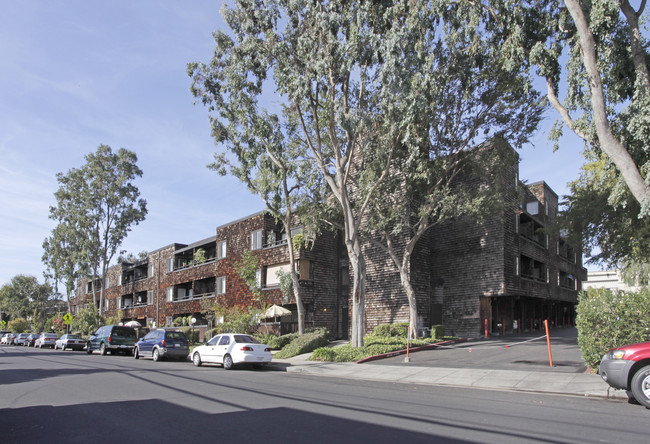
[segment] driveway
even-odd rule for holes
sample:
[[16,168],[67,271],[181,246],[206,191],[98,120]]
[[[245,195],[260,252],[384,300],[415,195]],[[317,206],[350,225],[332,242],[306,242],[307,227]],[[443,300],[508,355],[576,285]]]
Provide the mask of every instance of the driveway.
[[446,368],[488,369],[495,370],[523,370],[539,372],[583,373],[588,369],[582,358],[577,342],[577,328],[558,328],[550,331],[551,353],[554,367],[549,366],[549,354],[546,337],[540,333],[509,336],[474,340],[432,350],[418,351],[409,355],[410,362],[405,363],[405,355],[373,361],[374,365],[399,365]]

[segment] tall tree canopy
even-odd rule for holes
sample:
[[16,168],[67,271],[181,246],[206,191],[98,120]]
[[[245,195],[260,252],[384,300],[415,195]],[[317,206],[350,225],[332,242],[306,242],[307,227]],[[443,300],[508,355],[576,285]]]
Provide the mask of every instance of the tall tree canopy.
[[[58,222],[52,235],[44,244],[46,248],[45,258],[49,267],[55,270],[56,276],[63,276],[66,280],[74,278],[74,267],[92,280],[93,289],[93,299],[101,314],[104,308],[104,299],[105,275],[110,262],[132,226],[144,220],[147,212],[145,199],[139,198],[140,192],[133,182],[137,177],[142,177],[142,172],[138,166],[136,154],[121,147],[116,154],[108,145],[100,145],[96,151],[85,156],[86,162],[81,168],[73,168],[65,174],[57,174],[59,189],[55,192],[56,206],[50,208],[50,218]],[[95,283],[99,283],[99,301],[96,292]],[[65,259],[60,255],[67,255]],[[59,248],[62,244],[65,248]]]
[[49,284],[39,284],[37,279],[33,276],[21,275],[17,275],[11,279],[10,283],[3,286],[0,290],[0,308],[12,318],[24,318],[31,317],[35,323],[40,321],[41,325],[45,322],[46,310],[51,302],[57,298]]
[[[506,65],[514,67],[528,65],[545,79],[547,97],[560,116],[551,135],[557,142],[564,125],[584,140],[589,156],[603,154],[616,168],[615,181],[627,186],[631,195],[639,204],[637,216],[646,217],[650,211],[650,182],[646,178],[649,165],[648,144],[650,133],[650,76],[648,72],[648,41],[641,28],[646,0],[636,1],[636,8],[627,0],[564,0],[538,1],[486,0],[478,3],[484,10],[484,21],[488,28],[502,30],[501,44]],[[610,187],[610,203],[623,207],[624,201],[618,202],[623,186]]]
[[[395,1],[375,1],[239,0],[223,11],[230,32],[215,31],[215,55],[210,64],[191,63],[188,70],[193,79],[193,93],[213,111],[213,134],[218,142],[229,144],[242,162],[242,151],[261,152],[265,144],[278,146],[288,155],[287,147],[300,147],[329,189],[332,202],[337,202],[340,221],[330,221],[340,226],[352,273],[352,345],[361,345],[363,341],[366,267],[361,238],[376,191],[390,175],[394,160],[406,149],[406,158],[440,156],[483,137],[508,131],[516,125],[531,130],[538,118],[536,99],[525,79],[515,71],[502,69],[492,59],[500,54],[492,38],[484,39],[486,31],[475,19],[483,12],[480,8],[466,9],[463,3]],[[451,140],[444,126],[434,124],[452,114],[457,118],[464,140]],[[284,106],[283,114],[264,111],[259,102],[274,95]],[[524,141],[526,131],[520,131],[514,143]],[[285,145],[276,143],[284,137],[289,138]],[[472,114],[468,122],[463,121],[464,114]],[[233,129],[239,139],[232,139]]]

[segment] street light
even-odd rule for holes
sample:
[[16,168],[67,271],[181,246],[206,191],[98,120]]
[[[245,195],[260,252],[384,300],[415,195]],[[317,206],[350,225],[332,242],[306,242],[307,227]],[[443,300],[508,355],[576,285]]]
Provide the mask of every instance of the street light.
[[192,317],[190,323],[191,321],[192,333],[192,341],[194,341],[194,326],[196,322],[196,318]]

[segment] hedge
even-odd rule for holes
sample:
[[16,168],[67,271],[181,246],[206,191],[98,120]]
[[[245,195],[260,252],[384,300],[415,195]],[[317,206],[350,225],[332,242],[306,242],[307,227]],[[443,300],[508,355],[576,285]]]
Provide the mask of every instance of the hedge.
[[311,352],[320,347],[323,347],[329,344],[329,333],[326,328],[321,328],[309,333],[306,333],[301,336],[296,336],[291,342],[286,345],[276,354],[274,356],[280,359],[285,359],[302,354]]
[[587,365],[593,368],[597,367],[602,357],[609,349],[629,344],[650,341],[650,290],[644,289],[638,292],[629,292],[613,291],[605,289],[589,289],[588,291],[580,293],[577,311],[576,323],[578,331],[578,343],[584,360]]

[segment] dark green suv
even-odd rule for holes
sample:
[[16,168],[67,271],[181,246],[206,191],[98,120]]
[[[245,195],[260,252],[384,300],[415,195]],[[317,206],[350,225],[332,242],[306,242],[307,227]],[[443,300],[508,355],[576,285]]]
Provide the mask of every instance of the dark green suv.
[[100,354],[105,355],[109,350],[112,354],[118,351],[122,351],[130,355],[132,354],[137,338],[136,332],[134,328],[130,327],[115,325],[107,325],[101,327],[94,333],[90,337],[87,342],[87,353],[90,354],[95,350],[99,350]]

